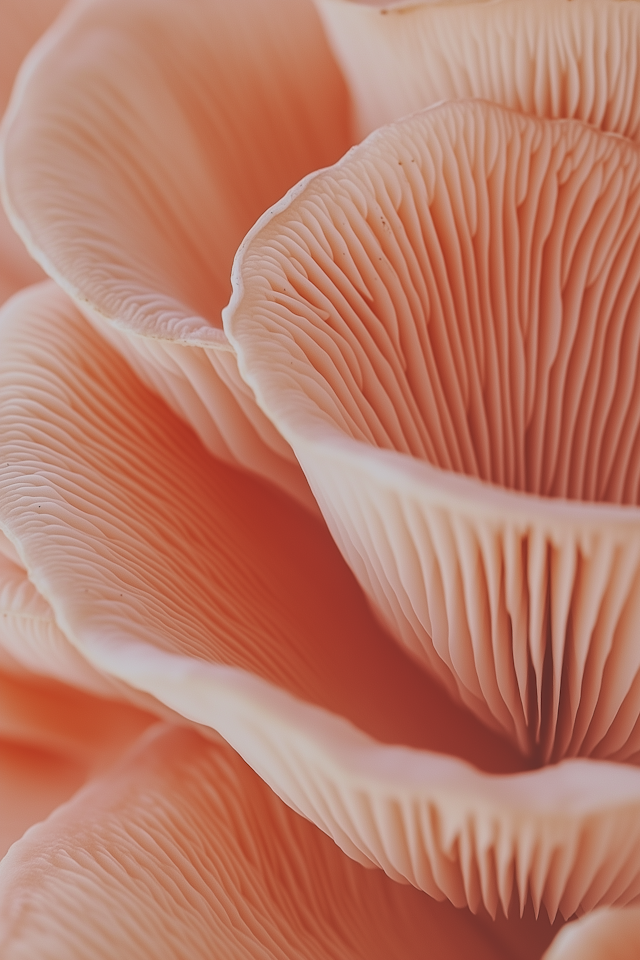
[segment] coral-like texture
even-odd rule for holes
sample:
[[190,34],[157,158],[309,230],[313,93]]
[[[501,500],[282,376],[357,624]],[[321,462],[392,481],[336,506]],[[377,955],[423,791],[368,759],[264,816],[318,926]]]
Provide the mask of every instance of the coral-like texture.
[[20,677],[0,672],[0,859],[7,850],[33,824],[43,819],[60,804],[64,802],[90,778],[109,766],[155,718],[128,705],[88,695],[63,684],[28,675]]
[[137,371],[196,431],[216,456],[260,472],[311,507],[316,507],[290,449],[255,404],[221,329],[220,312],[229,295],[229,276],[234,251],[255,219],[305,173],[335,161],[347,147],[347,94],[309,0],[245,0],[231,4],[186,0],[178,5],[168,0],[90,0],[72,6],[32,55],[19,80],[3,131],[4,195],[12,221],[34,256],[127,356]]
[[116,691],[114,683],[90,667],[84,658],[73,648],[57,625],[51,607],[38,592],[30,580],[12,544],[0,532],[0,668],[15,675],[28,673],[54,678],[103,695],[113,695]]
[[638,346],[640,335],[640,152],[627,141],[592,130],[579,122],[535,120],[490,104],[465,102],[444,105],[376,133],[335,167],[304,182],[251,232],[237,259],[234,296],[225,320],[244,375],[299,457],[336,539],[384,622],[410,651],[487,722],[505,729],[524,750],[548,758],[580,754],[627,759],[640,750],[638,613],[640,566],[638,491],[640,477]]
[[[118,354],[107,346],[54,283],[47,283],[21,293],[5,306],[0,319],[0,436],[4,457],[0,472],[2,524],[23,559],[25,569],[18,568],[20,611],[27,620],[27,598],[51,631],[34,634],[30,647],[22,634],[6,647],[23,655],[28,666],[58,662],[71,673],[70,642],[96,664],[111,649],[115,660],[123,640],[183,658],[183,665],[218,664],[246,671],[309,701],[339,713],[380,739],[468,755],[498,771],[522,764],[516,753],[494,736],[474,753],[474,724],[392,644],[377,625],[324,525],[267,485],[231,469],[210,456],[197,439],[137,377]],[[449,722],[438,731],[433,717],[445,715]]]
[[[640,601],[639,173],[636,61],[640,22],[637,2],[538,0],[424,4],[317,0],[353,95],[352,118],[359,131],[443,97],[480,95],[524,111],[518,114],[485,102],[454,102],[391,127],[277,201],[294,180],[336,159],[349,146],[348,94],[310,0],[74,0],[23,68],[0,136],[4,200],[15,228],[54,281],[22,292],[0,310],[0,856],[0,953],[4,960],[131,960],[404,958],[526,960],[553,960],[627,960],[638,955],[640,876],[640,655],[635,635]],[[51,18],[60,0],[7,0],[0,13],[15,25],[0,38],[0,102],[27,41]],[[0,298],[33,275],[0,221]],[[275,201],[240,250],[225,333],[220,324],[233,251],[252,222]],[[325,528],[297,453],[335,537]],[[587,120],[540,121],[526,114]],[[369,606],[344,557],[369,593]]]
[[47,283],[16,296],[0,313],[0,522],[65,637],[96,668],[195,724],[217,730],[282,798],[331,836],[353,858],[458,906],[495,911],[528,902],[565,915],[603,903],[627,903],[640,895],[640,771],[622,765],[572,760],[544,770],[523,772],[522,756],[453,702],[380,631],[330,537],[318,520],[271,488],[216,461],[160,400],[101,339],[55,284]]
[[[5,112],[18,67],[29,49],[54,19],[64,5],[64,0],[4,0],[1,11],[0,44],[0,115]],[[0,207],[0,304],[16,291],[43,278],[42,270],[31,258],[9,224],[4,210]]]
[[639,141],[640,137],[640,101],[635,94],[640,78],[640,10],[637,3],[620,0],[505,0],[437,3],[406,0],[395,2],[340,0],[316,0],[353,98],[355,133],[358,139],[384,124],[440,101],[467,98],[485,99],[530,114],[552,118],[573,117]]
[[284,806],[226,744],[207,742],[191,732],[157,728],[109,776],[92,784],[16,846],[0,867],[0,950],[4,960],[69,960],[113,960],[117,955],[131,960],[230,957],[240,960],[357,960],[410,960],[424,957],[425,943],[433,960],[469,955],[480,960],[504,960],[504,951],[485,928],[466,912],[459,912],[348,860],[328,838]]

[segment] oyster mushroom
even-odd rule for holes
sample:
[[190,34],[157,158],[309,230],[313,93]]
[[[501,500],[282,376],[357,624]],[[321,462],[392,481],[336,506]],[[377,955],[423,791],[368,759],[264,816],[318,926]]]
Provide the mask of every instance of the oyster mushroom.
[[[516,937],[518,908],[568,917],[601,904],[626,904],[640,894],[640,771],[633,767],[574,758],[534,771],[516,750],[455,703],[379,629],[322,522],[272,488],[217,461],[91,327],[62,291],[49,282],[18,295],[0,313],[0,524],[28,571],[30,581],[51,608],[65,640],[98,672],[124,685],[159,715],[223,737],[286,803],[330,836],[352,858],[459,907],[512,914]],[[535,944],[548,928],[542,923],[530,934]]]
[[335,166],[304,181],[256,225],[239,251],[225,324],[244,375],[261,405],[294,449],[336,540],[385,626],[413,656],[488,724],[503,730],[527,753],[545,762],[571,754],[630,759],[640,750],[640,647],[637,642],[640,595],[640,392],[637,375],[640,333],[640,152],[629,142],[572,121],[539,120],[482,102],[458,102],[440,106],[378,131]]
[[226,744],[217,739],[209,743],[189,731],[158,725],[109,775],[95,780],[45,822],[36,826],[8,855],[0,870],[0,948],[7,960],[36,956],[142,960],[152,955],[160,960],[208,960],[213,956],[321,960],[421,960],[425,943],[436,960],[471,955],[481,960],[504,960],[503,946],[476,917],[430,899],[344,857],[332,841],[286,807]]
[[483,98],[524,112],[546,117],[573,117],[636,140],[640,139],[640,101],[636,95],[639,81],[640,8],[637,3],[620,0],[509,0],[433,3],[428,0],[317,0],[317,5],[352,95],[354,132],[358,140],[381,125],[445,99]]
[[34,823],[45,818],[60,804],[65,802],[87,781],[107,770],[156,718],[122,702],[118,703],[84,693],[67,685],[13,669],[9,671],[5,668],[0,671],[0,780],[2,787],[0,830],[0,862],[14,842]]
[[[482,914],[526,908],[525,918],[487,924],[494,954],[502,957],[501,938],[511,943],[514,957],[539,956],[551,934],[548,925],[532,916],[544,904],[551,915],[637,899],[640,785],[635,768],[571,759],[544,770],[528,770],[517,751],[450,701],[426,674],[387,644],[321,527],[256,482],[225,469],[205,454],[194,437],[100,340],[65,297],[48,284],[12,302],[0,321],[4,383],[2,493],[3,556],[13,564],[17,620],[22,602],[36,604],[53,628],[31,638],[30,658],[44,671],[48,638],[71,664],[87,657],[82,685],[102,679],[176,722],[196,724],[209,740],[181,731],[157,731],[109,779],[92,786],[23,841],[1,868],[7,925],[16,953],[53,943],[62,950],[79,933],[83,949],[147,949],[166,919],[157,905],[180,905],[163,945],[181,928],[211,951],[212,927],[205,924],[220,903],[235,918],[245,904],[234,882],[249,877],[243,853],[267,847],[280,872],[250,875],[258,892],[230,939],[252,952],[265,946],[263,917],[278,915],[275,938],[288,936],[290,917],[315,922],[328,875],[351,879],[381,916],[363,910],[356,949],[406,950],[400,933],[386,937],[403,906],[388,920],[385,903],[416,905],[401,933],[424,935],[446,955],[485,949],[481,923],[394,887],[378,874],[370,881],[278,803],[211,732],[219,730],[292,807],[304,813],[355,859]],[[208,67],[195,74],[211,97],[208,55],[193,57],[207,10],[196,2],[161,7],[179,47],[190,27],[189,55],[157,85],[158,101],[135,98],[173,62],[157,63],[122,41],[125,34],[170,49],[153,25],[159,3],[121,4],[110,21],[102,3],[77,3],[24,72],[6,129],[7,198],[16,224],[38,258],[145,379],[218,455],[258,470],[308,504],[312,503],[289,449],[255,405],[208,305],[219,296],[214,260],[202,265],[201,241],[223,260],[230,251],[205,217],[228,213],[214,203],[184,205],[182,173],[199,183],[198,150],[181,167],[174,132],[187,130],[183,146],[208,125],[202,112],[190,128],[188,105],[198,104],[199,82],[187,88],[181,67]],[[315,144],[299,167],[327,162],[347,145],[344,90],[321,39],[299,43],[308,9],[278,4],[278,29],[253,16],[260,46],[282,52],[287,92],[316,64],[313,94],[296,115],[295,140],[308,120]],[[121,145],[138,129],[156,148],[133,158],[151,163],[166,149],[167,166],[152,167],[151,183],[168,189],[144,192],[145,170],[103,168],[100,137],[110,105],[130,122]],[[158,879],[171,877],[175,901],[160,881],[151,910],[140,885],[128,900],[127,869],[138,862]],[[193,869],[203,848],[233,865],[224,877]],[[38,905],[20,930],[13,921],[37,879]],[[108,237],[93,231],[82,199],[97,199]],[[104,108],[92,144],[73,126],[77,106],[86,132],[93,111]],[[311,869],[309,901],[282,879]],[[354,913],[332,919],[331,935],[352,936]],[[616,922],[617,943],[637,915],[599,914]],[[223,38],[224,55],[237,53],[232,35],[215,26],[207,36]],[[88,919],[83,907],[102,905],[106,894],[117,909]],[[189,218],[200,217],[189,257],[177,241],[189,238]],[[95,44],[85,60],[72,41],[80,37]],[[44,146],[61,167],[38,167]],[[591,936],[595,926],[577,923],[573,939]],[[100,73],[100,55],[107,52],[109,77]],[[150,822],[145,801],[151,795],[157,819]],[[225,147],[211,134],[212,159]],[[221,941],[228,932],[224,918],[214,931]],[[269,833],[274,819],[285,825],[284,834]],[[116,200],[127,218],[109,217]],[[166,104],[180,99],[167,124]],[[60,837],[71,857],[58,858]],[[192,834],[177,827],[194,817]],[[238,172],[231,162],[219,183]],[[317,861],[329,869],[313,875]]]
[[221,328],[221,310],[229,297],[229,275],[235,250],[254,220],[305,173],[336,160],[348,146],[346,91],[310,0],[243,0],[243,9],[199,0],[138,0],[134,3],[92,0],[70,6],[32,53],[22,71],[4,124],[2,156],[5,203],[12,223],[33,256],[120,349],[139,373],[197,431],[207,448],[226,461],[254,469],[315,510],[304,479],[290,450],[256,405],[237,372],[236,360]]

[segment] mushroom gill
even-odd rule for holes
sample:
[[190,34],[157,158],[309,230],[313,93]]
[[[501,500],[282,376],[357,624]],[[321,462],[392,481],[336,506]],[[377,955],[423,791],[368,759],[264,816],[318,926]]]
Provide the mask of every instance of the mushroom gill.
[[353,100],[355,129],[358,139],[383,124],[442,100],[471,97],[486,99],[531,114],[550,117],[573,117],[636,140],[640,139],[640,99],[634,94],[639,82],[640,7],[637,3],[620,0],[499,0],[492,2],[423,2],[412,0],[316,0],[335,54],[348,81]]
[[305,173],[335,161],[348,146],[346,91],[310,0],[238,0],[234,3],[182,0],[89,0],[70,6],[32,53],[20,74],[4,123],[0,146],[4,201],[12,223],[32,254],[151,387],[196,431],[207,448],[223,461],[255,471],[315,510],[315,505],[293,455],[260,411],[238,374],[234,355],[221,330],[220,312],[229,297],[229,273],[236,248],[255,219]]
[[383,623],[413,656],[487,723],[508,733],[523,751],[541,762],[577,754],[628,760],[640,752],[640,645],[637,641],[640,606],[640,381],[640,152],[630,141],[595,130],[576,120],[539,120],[491,104],[471,101],[443,104],[378,131],[334,166],[306,179],[259,221],[238,252],[225,328],[238,353],[240,371],[297,455],[335,538]]

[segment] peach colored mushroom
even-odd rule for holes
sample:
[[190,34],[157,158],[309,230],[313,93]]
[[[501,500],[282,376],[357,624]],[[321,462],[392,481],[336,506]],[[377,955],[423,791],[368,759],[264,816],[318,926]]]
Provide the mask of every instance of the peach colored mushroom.
[[640,151],[627,140],[603,134],[575,121],[536,120],[493,105],[469,101],[444,105],[380,130],[333,168],[307,179],[258,223],[239,251],[234,273],[235,293],[224,320],[242,369],[259,402],[295,450],[336,540],[383,622],[410,653],[487,723],[506,732],[524,752],[544,760],[577,754],[630,759],[640,750],[640,651],[637,634],[640,563],[640,391],[637,384],[640,326]]
[[[62,8],[64,0],[4,0],[0,15],[2,32],[0,36],[0,116],[5,112],[15,78],[21,62],[39,36],[50,24]],[[43,272],[29,256],[7,220],[4,210],[0,207],[0,303],[4,302],[9,296],[26,285],[43,279]]]
[[151,731],[113,771],[92,783],[12,849],[0,868],[0,949],[5,960],[29,957],[145,960],[151,955],[161,960],[209,960],[215,957],[329,960],[422,960],[426,942],[434,959],[472,956],[478,960],[503,960],[504,950],[482,923],[471,914],[434,901],[344,857],[332,841],[284,805],[226,744],[218,740],[209,742],[189,731],[161,726]]
[[0,523],[68,642],[97,671],[124,685],[165,716],[219,733],[287,803],[331,836],[349,856],[451,903],[494,914],[512,905],[544,907],[552,917],[634,899],[640,880],[640,773],[635,767],[577,759],[527,772],[521,755],[450,700],[380,632],[321,522],[277,492],[213,459],[164,404],[104,342],[55,285],[48,282],[14,297],[0,313]]
[[[452,106],[430,149],[456,158],[430,211],[451,228],[439,239],[442,261],[418,281],[410,243],[392,255],[393,236],[420,177],[351,156],[341,164],[331,203],[281,237],[257,285],[296,312],[306,365],[289,368],[288,401],[273,415],[270,396],[283,372],[276,363],[259,389],[260,410],[218,322],[232,250],[254,218],[304,172],[334,159],[348,144],[346,91],[307,2],[234,3],[79,0],[25,66],[4,130],[5,196],[13,221],[35,255],[76,303],[49,282],[17,296],[0,314],[0,790],[4,844],[68,797],[70,801],[20,838],[0,865],[0,953],[4,960],[211,957],[417,957],[539,960],[565,918],[609,904],[563,928],[546,960],[625,960],[638,954],[639,916],[640,880],[640,776],[635,761],[634,697],[619,680],[631,600],[609,635],[635,577],[633,447],[633,302],[635,151],[575,126],[548,127],[476,104],[474,134],[460,148],[466,107]],[[350,555],[358,574],[388,570],[385,536],[396,537],[397,572],[371,594],[382,620],[386,603],[416,627],[416,531],[425,478],[445,501],[438,562],[456,560],[437,623],[474,624],[439,643],[447,668],[440,676],[495,728],[482,725],[418,664],[427,649],[404,629],[408,657],[380,628],[321,521],[272,487],[231,467],[240,463],[314,507],[303,476],[279,427],[311,464],[329,435],[336,458],[317,485],[334,530],[370,508],[372,488],[385,485],[370,551]],[[464,314],[475,335],[458,339],[445,309],[422,340],[407,333],[406,316],[419,317],[426,287],[457,305],[466,298],[471,247],[477,252],[477,298]],[[334,254],[352,259],[332,276],[346,305],[337,347],[325,333],[332,311],[277,286],[282,272],[309,292]],[[348,433],[355,422],[371,435],[356,495],[339,474],[357,441]],[[542,264],[523,292],[498,267],[526,257],[522,235]],[[527,636],[523,661],[505,664],[504,604]],[[500,305],[502,289],[532,323],[519,352]],[[576,336],[553,338],[558,280]],[[531,564],[518,572],[523,503],[531,506]],[[382,186],[389,202],[370,237],[362,214]],[[318,418],[306,401],[324,402],[317,364],[336,395]],[[262,223],[276,223],[305,201],[302,193]],[[296,325],[265,345],[276,360]],[[623,431],[612,432],[604,408],[627,415]],[[537,590],[549,599],[546,635],[544,606],[523,604]],[[387,488],[401,473],[404,486],[391,510]],[[340,212],[342,188],[360,219]],[[466,440],[460,408],[473,398]],[[534,770],[539,760],[589,753]],[[377,242],[388,261],[366,265]],[[576,407],[575,394],[586,381],[592,393]],[[335,411],[348,427],[336,445]],[[582,428],[563,431],[567,409]],[[349,327],[364,302],[366,325]],[[145,733],[152,714],[169,722]],[[295,432],[320,423],[311,441]],[[438,282],[456,262],[452,284]],[[504,214],[514,196],[519,217]],[[364,177],[344,176],[360,162]]]
[[43,819],[91,779],[105,772],[155,719],[152,715],[125,703],[89,695],[62,683],[48,680],[41,676],[5,667],[0,674],[0,859],[4,857],[8,849],[33,824]]
[[18,82],[3,128],[4,197],[11,221],[32,254],[128,358],[141,376],[194,428],[209,449],[223,459],[258,471],[315,509],[303,477],[288,447],[257,406],[238,374],[234,356],[221,329],[220,313],[229,296],[229,275],[235,249],[255,219],[305,173],[336,160],[348,146],[346,92],[310,0],[246,0],[241,11],[205,0],[121,0],[97,0],[72,5],[29,59]]
[[357,140],[386,123],[442,100],[469,98],[485,99],[531,114],[553,118],[572,117],[636,140],[640,139],[640,101],[637,96],[640,64],[637,52],[640,41],[640,8],[635,0],[483,0],[430,2],[426,0],[316,0],[335,54],[348,83],[352,99],[354,135]]
[[[604,904],[624,904],[638,897],[640,772],[633,766],[578,759],[527,772],[516,752],[453,703],[377,629],[320,522],[277,492],[213,459],[53,285],[47,282],[12,299],[0,314],[0,524],[43,602],[48,601],[67,643],[97,671],[168,719],[196,726],[201,735],[157,730],[114,769],[94,770],[84,791],[17,842],[0,866],[0,951],[9,960],[47,951],[51,958],[92,956],[109,960],[116,952],[174,958],[177,942],[189,944],[190,955],[225,947],[248,959],[269,946],[274,957],[297,957],[304,943],[311,957],[360,955],[372,936],[384,955],[421,956],[427,929],[435,955],[448,960],[466,949],[483,958],[538,960],[564,917]],[[39,723],[43,746],[65,748],[72,764],[66,781],[59,766],[51,773],[63,794],[73,790],[74,765],[91,751],[98,713],[78,696],[46,727],[46,701],[37,709],[13,682],[1,723],[34,742]],[[613,930],[636,931],[636,913],[602,914],[609,947]],[[281,804],[240,761],[238,754],[291,806],[336,841],[337,847]],[[463,909],[457,914],[392,881],[402,880]],[[381,867],[391,880],[350,864],[338,847],[363,865]],[[53,806],[59,798],[49,781],[46,798]],[[576,941],[576,936],[557,945],[556,957]],[[234,749],[215,746],[218,731]],[[347,912],[327,910],[327,896]],[[112,757],[119,746],[107,737]],[[15,798],[21,778],[12,777]]]

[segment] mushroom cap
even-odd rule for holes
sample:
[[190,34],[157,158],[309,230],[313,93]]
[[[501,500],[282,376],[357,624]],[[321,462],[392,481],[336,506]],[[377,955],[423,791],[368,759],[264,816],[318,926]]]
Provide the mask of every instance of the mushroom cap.
[[482,98],[531,114],[553,118],[573,117],[636,140],[640,139],[640,100],[635,94],[639,80],[640,7],[637,3],[618,0],[504,0],[461,2],[424,2],[409,0],[387,3],[371,0],[316,0],[335,54],[350,87],[353,102],[355,132],[358,139],[386,123],[445,99]]
[[[351,857],[461,907],[528,911],[531,921],[543,903],[551,918],[608,904],[626,904],[640,897],[640,771],[634,766],[574,758],[534,771],[517,750],[453,701],[379,629],[323,524],[270,487],[217,461],[76,310],[62,291],[49,281],[15,296],[0,312],[0,522],[3,554],[15,567],[9,581],[0,566],[0,587],[13,617],[49,611],[59,634],[44,628],[25,638],[18,625],[3,624],[0,648],[22,653],[43,675],[64,664],[76,669],[64,645],[136,702],[171,720],[217,731],[288,804],[327,833]],[[534,943],[541,926],[526,923],[512,933]]]
[[310,0],[241,0],[232,4],[193,0],[83,0],[70,6],[30,55],[20,73],[1,131],[4,204],[14,227],[34,257],[157,393],[196,431],[207,448],[224,461],[260,473],[314,510],[315,504],[292,453],[258,408],[238,373],[234,355],[222,331],[220,313],[229,296],[229,275],[236,248],[257,217],[303,175],[336,159],[348,148],[346,90]]
[[446,103],[381,129],[334,166],[306,179],[260,220],[238,252],[225,328],[238,353],[240,371],[297,455],[336,540],[384,625],[409,652],[487,723],[509,734],[525,752],[544,761],[574,754],[628,759],[640,750],[640,645],[636,642],[640,597],[640,387],[637,375],[640,335],[640,152],[632,143],[573,120],[540,120],[481,101]]

